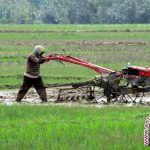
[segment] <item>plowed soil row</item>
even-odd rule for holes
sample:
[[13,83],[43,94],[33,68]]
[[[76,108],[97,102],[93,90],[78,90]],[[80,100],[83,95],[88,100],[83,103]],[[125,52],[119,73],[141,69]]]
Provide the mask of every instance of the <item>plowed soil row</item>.
[[[40,41],[40,43],[46,46],[56,45],[60,45],[65,46],[63,45],[79,46],[93,46],[108,45],[150,45],[150,42],[140,41],[93,41],[95,42],[91,41],[81,41],[77,42],[69,41]],[[11,40],[13,41],[0,41],[0,44],[10,45],[19,46],[19,45],[22,46],[26,45],[27,46],[33,46],[39,44],[39,41],[31,41],[33,42],[27,41],[15,41]]]

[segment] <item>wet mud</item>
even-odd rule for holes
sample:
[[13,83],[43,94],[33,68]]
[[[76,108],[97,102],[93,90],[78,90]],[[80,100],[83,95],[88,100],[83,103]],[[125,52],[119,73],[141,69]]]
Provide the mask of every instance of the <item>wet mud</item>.
[[[60,88],[56,87],[58,88],[48,88],[47,90],[47,94],[48,102],[45,104],[56,104],[77,105],[92,105],[101,106],[108,105],[112,105],[119,106],[117,105],[134,106],[141,105],[146,106],[150,106],[150,94],[147,93],[143,98],[142,101],[137,99],[137,100],[133,102],[134,101],[129,100],[125,101],[124,100],[120,98],[114,99],[112,99],[110,103],[107,103],[107,101],[106,97],[101,97],[98,95],[97,94],[93,100],[89,100],[87,96],[87,93],[86,88],[71,89],[67,88],[66,90],[61,90],[60,92]],[[34,89],[30,89],[28,93],[26,95],[22,100],[21,102],[15,102],[15,99],[17,95],[18,90],[14,90],[0,91],[0,103],[3,104],[10,105],[18,103],[25,104],[43,104],[39,97],[37,93]]]

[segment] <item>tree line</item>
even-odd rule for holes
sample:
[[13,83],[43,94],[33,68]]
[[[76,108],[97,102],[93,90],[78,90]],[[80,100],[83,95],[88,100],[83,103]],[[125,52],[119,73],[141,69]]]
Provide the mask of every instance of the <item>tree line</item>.
[[40,23],[49,24],[87,24],[110,23],[150,23],[150,0],[0,0],[0,24],[6,23],[29,24],[42,24]]

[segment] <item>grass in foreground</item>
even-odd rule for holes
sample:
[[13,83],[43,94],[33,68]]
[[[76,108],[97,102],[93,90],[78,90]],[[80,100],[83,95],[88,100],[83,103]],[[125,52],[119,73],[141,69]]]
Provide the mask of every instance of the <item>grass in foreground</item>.
[[0,149],[16,149],[20,149],[24,150],[29,149],[33,149],[70,150],[83,149],[88,150],[113,149],[125,149],[123,150],[129,149],[133,150],[134,149],[138,150],[140,149],[144,149],[143,142],[143,135],[145,118],[149,115],[150,109],[149,107],[132,107],[128,108],[124,107],[106,107],[101,109],[94,107],[84,107],[50,106],[30,106],[20,105],[8,106],[0,105]]

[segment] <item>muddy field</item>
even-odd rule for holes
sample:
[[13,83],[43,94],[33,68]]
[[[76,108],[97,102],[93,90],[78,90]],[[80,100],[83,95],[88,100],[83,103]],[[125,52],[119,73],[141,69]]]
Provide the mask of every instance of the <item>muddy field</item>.
[[[60,93],[60,89],[58,88],[49,88],[45,91],[47,91],[48,103],[63,103],[72,102],[83,103],[87,103],[88,101],[86,100],[85,91],[84,89],[65,90]],[[15,99],[17,95],[18,90],[7,90],[3,91],[0,91],[0,103],[8,103],[15,102]],[[40,100],[38,95],[34,89],[30,89],[22,101],[22,103],[33,103],[38,104],[36,103],[41,103],[41,100]],[[59,96],[59,101],[58,99]]]
[[[66,89],[65,90],[61,90],[61,93],[60,90],[62,88],[56,87],[58,88],[48,88],[47,91],[48,103],[46,104],[61,104],[74,105],[78,104],[102,106],[107,105],[117,105],[134,106],[141,105],[146,106],[150,106],[150,94],[148,93],[146,93],[142,99],[142,101],[138,99],[134,102],[129,99],[127,100],[129,101],[124,101],[124,100],[120,98],[114,99],[111,100],[111,103],[107,103],[107,101],[105,97],[99,97],[97,94],[94,100],[88,100],[86,90],[84,87],[76,89],[70,89],[70,87],[66,87]],[[4,104],[9,105],[16,103],[15,100],[18,90],[11,90],[7,91],[0,91],[0,103]],[[40,104],[42,103],[39,97],[34,89],[30,89],[22,101],[21,104]]]
[[[25,65],[25,60],[27,56],[31,51],[34,46],[40,44],[46,46],[46,55],[54,53],[59,53],[65,55],[69,55],[77,57],[98,65],[115,70],[120,70],[126,66],[129,61],[132,65],[145,66],[149,66],[149,47],[150,43],[149,36],[150,31],[148,26],[135,25],[133,26],[102,26],[41,26],[15,26],[1,26],[0,31],[1,34],[0,39],[0,50],[1,58],[0,62],[1,66],[0,85],[0,103],[10,104],[15,102],[18,90],[12,90],[15,89],[19,89],[20,84],[22,81],[23,68]],[[65,64],[62,62],[51,62],[43,65],[41,70],[44,81],[47,88],[48,104],[54,103],[65,104],[92,104],[100,106],[106,104],[107,101],[105,97],[101,97],[97,94],[94,100],[88,100],[87,96],[87,92],[85,88],[65,90],[63,90],[59,96],[59,87],[55,88],[48,84],[58,84],[81,82],[93,79],[96,73],[78,66]],[[139,105],[149,105],[150,101],[150,95],[145,93],[142,103],[139,99],[134,102],[127,99],[126,101],[121,97],[112,100],[111,104]],[[37,104],[42,103],[34,89],[31,89],[27,94],[22,101],[22,103]],[[2,91],[2,89],[7,89],[6,91]]]

